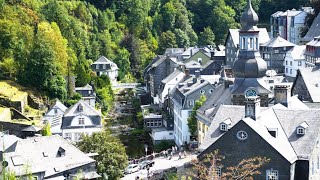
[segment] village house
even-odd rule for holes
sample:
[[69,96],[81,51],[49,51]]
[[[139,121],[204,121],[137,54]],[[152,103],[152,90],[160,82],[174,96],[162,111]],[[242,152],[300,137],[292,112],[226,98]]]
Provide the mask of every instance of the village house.
[[85,134],[90,135],[95,132],[99,132],[102,130],[101,113],[99,112],[91,106],[82,100],[79,100],[77,103],[70,107],[66,110],[62,119],[61,130],[62,137],[63,137],[72,141],[79,141],[82,134]]
[[184,145],[190,142],[190,134],[188,126],[187,120],[191,113],[196,101],[199,100],[202,95],[207,97],[214,92],[215,87],[210,83],[201,78],[200,77],[200,73],[198,70],[195,75],[190,75],[186,77],[184,81],[180,83],[172,90],[171,95],[173,103],[174,130],[174,138],[177,145],[180,146]]
[[274,38],[273,38],[269,41],[265,43],[260,46],[260,53],[262,54],[262,58],[267,62],[267,65],[268,69],[275,70],[278,72],[276,73],[284,73],[284,61],[286,53],[290,50],[296,45],[286,40],[279,36],[278,36]]
[[76,92],[82,95],[81,99],[88,104],[93,107],[95,107],[96,95],[92,86],[88,84],[83,87],[77,87],[75,88],[75,92]]
[[5,135],[0,139],[0,143],[6,146],[0,146],[1,162],[6,162],[8,165],[6,170],[14,173],[17,178],[25,178],[30,175],[34,179],[38,180],[71,179],[77,178],[84,179],[96,179],[101,177],[96,171],[95,160],[88,156],[62,137],[58,135],[35,137],[25,139],[21,139],[11,135]]
[[117,64],[116,64],[105,57],[103,56],[101,56],[98,60],[91,64],[91,70],[95,72],[97,76],[105,75],[109,77],[111,82],[115,82],[117,81],[118,73],[118,68]]
[[304,55],[306,48],[305,44],[300,46],[296,46],[294,47],[286,53],[284,64],[285,68],[285,76],[295,78],[297,74],[297,70],[306,67],[305,57]]
[[278,11],[271,15],[270,20],[271,30],[271,34],[272,38],[274,38],[278,36],[278,35],[288,41],[295,44],[299,44],[300,43],[302,39],[301,34],[302,29],[305,28],[305,20],[307,15],[312,12],[312,8],[305,8],[301,10],[291,9],[293,10],[288,10],[284,12],[280,11]]

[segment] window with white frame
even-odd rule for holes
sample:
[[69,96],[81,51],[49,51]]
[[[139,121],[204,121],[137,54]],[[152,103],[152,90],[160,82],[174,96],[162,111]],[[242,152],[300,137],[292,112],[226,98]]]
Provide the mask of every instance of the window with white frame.
[[58,113],[58,109],[54,109],[54,114],[56,115]]
[[104,63],[103,65],[103,69],[106,69],[106,65]]
[[189,100],[188,102],[190,103],[188,103],[190,107],[193,107],[194,105],[194,100]]
[[99,64],[96,64],[96,69],[99,69]]
[[205,93],[205,90],[200,90],[200,93],[203,94]]
[[267,170],[266,177],[267,175],[266,179],[269,180],[278,180],[278,171],[276,170],[270,169],[272,170]]
[[290,74],[292,74],[292,69],[290,69]]
[[248,134],[244,131],[240,130],[242,131],[238,131],[237,134],[237,138],[240,140],[244,140],[248,138]]
[[84,122],[84,118],[83,117],[79,117],[78,121],[79,119],[79,125],[84,125],[85,123]]
[[297,134],[300,135],[304,135],[305,133],[305,129],[301,127],[298,127],[297,130]]
[[215,90],[211,89],[209,91],[210,94],[214,92],[213,91]]
[[228,130],[227,125],[228,124],[221,123],[220,126],[220,130],[223,131],[227,131]]
[[298,66],[302,66],[302,61],[298,61]]

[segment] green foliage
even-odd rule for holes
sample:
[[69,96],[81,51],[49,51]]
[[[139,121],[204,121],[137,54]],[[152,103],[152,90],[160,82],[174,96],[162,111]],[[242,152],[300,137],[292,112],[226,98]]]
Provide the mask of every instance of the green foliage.
[[195,102],[195,105],[192,110],[191,114],[188,118],[187,120],[188,122],[189,132],[190,130],[191,135],[195,136],[197,132],[197,124],[196,111],[205,103],[206,99],[207,98],[203,95],[201,95],[200,99]]
[[156,152],[160,152],[164,150],[166,150],[170,148],[175,145],[175,142],[174,141],[162,140],[160,143],[155,145],[155,147],[154,147]]
[[97,90],[97,95],[101,102],[102,106],[102,111],[107,112],[109,112],[114,106],[114,94],[112,89],[110,80],[108,76],[104,75],[96,77],[92,80],[94,80],[94,84]]
[[214,45],[215,37],[214,33],[213,32],[210,27],[205,27],[207,28],[204,28],[203,32],[200,33],[199,41],[199,45]]
[[46,123],[42,130],[42,135],[45,136],[51,136],[52,135],[51,130],[51,128],[50,123]]
[[13,58],[6,58],[2,61],[4,62],[0,62],[0,76],[7,77],[11,79],[15,77],[17,72],[17,68]]
[[97,166],[97,170],[99,174],[106,173],[109,179],[120,179],[122,174],[122,170],[126,169],[128,158],[125,151],[125,147],[121,143],[119,139],[111,135],[107,130],[103,132],[95,133],[93,135],[89,136],[86,135],[82,137],[82,141],[77,143],[77,145],[81,151],[86,152],[84,153],[95,152],[99,154],[93,158],[96,160]]

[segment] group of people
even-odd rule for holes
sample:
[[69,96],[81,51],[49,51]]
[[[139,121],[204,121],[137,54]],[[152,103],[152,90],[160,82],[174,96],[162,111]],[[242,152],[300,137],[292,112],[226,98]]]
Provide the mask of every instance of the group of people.
[[187,156],[186,151],[181,147],[179,151],[177,146],[172,146],[172,149],[169,156],[169,151],[171,150],[164,150],[162,153],[166,159],[168,157],[169,160],[171,160],[173,156],[176,152],[180,152],[178,154],[178,160],[182,159],[182,150],[183,152],[184,158]]

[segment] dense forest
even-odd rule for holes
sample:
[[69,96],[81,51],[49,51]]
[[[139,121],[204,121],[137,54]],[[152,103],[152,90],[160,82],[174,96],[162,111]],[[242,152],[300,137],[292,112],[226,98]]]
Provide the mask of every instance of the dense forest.
[[[81,0],[0,0],[0,77],[14,80],[24,85],[36,88],[43,91],[51,98],[57,97],[64,101],[72,96],[67,87],[65,77],[77,76],[76,86],[82,86],[92,81],[100,82],[100,86],[107,82],[94,76],[90,69],[90,64],[102,55],[114,61],[120,68],[120,80],[126,82],[140,80],[143,69],[157,54],[162,54],[167,47],[185,47],[198,45],[217,44],[223,43],[229,28],[239,28],[239,20],[242,11],[246,4],[246,0]],[[260,17],[260,23],[265,24],[269,22],[270,14],[278,10],[297,8],[307,4],[308,0],[251,0]],[[108,96],[111,92],[107,89],[101,92],[100,96]]]

